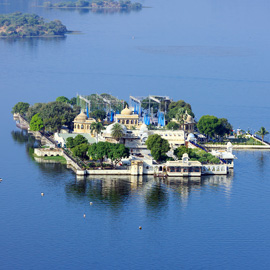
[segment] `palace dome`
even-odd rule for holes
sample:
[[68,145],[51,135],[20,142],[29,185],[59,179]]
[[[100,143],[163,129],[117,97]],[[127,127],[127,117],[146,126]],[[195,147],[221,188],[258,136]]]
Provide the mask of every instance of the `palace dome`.
[[143,123],[140,128],[140,130],[141,132],[148,131],[148,129],[147,125]]
[[191,123],[195,122],[194,121],[194,120],[192,116],[188,114],[186,121],[186,122]]
[[193,133],[189,133],[187,137],[187,141],[196,141],[195,135]]
[[85,122],[87,118],[86,114],[83,112],[80,113],[80,114],[75,117],[74,121],[81,122]]
[[131,115],[132,113],[132,112],[126,105],[125,110],[124,108],[121,112],[121,115]]

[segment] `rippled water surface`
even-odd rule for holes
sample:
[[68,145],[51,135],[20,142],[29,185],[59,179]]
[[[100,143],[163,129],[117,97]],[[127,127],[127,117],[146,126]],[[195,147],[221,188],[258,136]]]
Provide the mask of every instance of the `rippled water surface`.
[[138,178],[120,177],[76,179],[75,175],[62,164],[37,164],[28,153],[33,140],[16,129],[10,113],[12,106],[19,101],[26,101],[30,103],[50,101],[61,95],[72,97],[78,92],[82,94],[109,92],[127,100],[129,95],[163,94],[190,102],[198,119],[205,113],[227,118],[236,127],[256,130],[263,125],[270,131],[269,86],[270,53],[269,48],[269,1],[261,0],[256,2],[247,0],[230,1],[179,1],[143,0],[143,4],[148,7],[139,12],[121,13],[101,13],[43,9],[39,7],[43,0],[0,0],[0,14],[18,11],[36,13],[47,19],[59,19],[71,30],[82,31],[77,35],[68,35],[64,38],[46,39],[0,40],[0,118],[1,122],[0,137],[0,176],[3,180],[0,185],[0,269],[268,269],[270,261],[269,255],[270,241],[270,171],[270,151],[238,151],[234,173],[224,177],[204,177],[201,182],[182,182],[176,179],[166,180],[149,177]]

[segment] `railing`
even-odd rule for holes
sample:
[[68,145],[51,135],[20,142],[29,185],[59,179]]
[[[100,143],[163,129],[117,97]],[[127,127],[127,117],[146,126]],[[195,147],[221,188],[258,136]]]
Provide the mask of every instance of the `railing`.
[[260,138],[255,135],[252,135],[253,138],[263,143],[263,144],[270,145],[270,143],[266,141],[264,141]]
[[202,149],[203,151],[207,152],[209,151],[202,146],[194,142],[190,141],[189,142],[198,148]]

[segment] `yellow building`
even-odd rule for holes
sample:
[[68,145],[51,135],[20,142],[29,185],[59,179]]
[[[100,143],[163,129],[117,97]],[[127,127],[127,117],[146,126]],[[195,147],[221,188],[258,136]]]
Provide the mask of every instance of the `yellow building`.
[[121,111],[121,114],[116,114],[115,117],[115,122],[125,125],[128,129],[132,129],[132,127],[139,128],[139,126],[142,124],[139,124],[139,118],[138,114],[132,114],[132,112],[126,105],[126,108]]
[[80,114],[76,116],[73,122],[74,124],[74,133],[91,133],[90,126],[92,123],[96,122],[96,120],[92,118],[87,118],[86,114],[82,112]]

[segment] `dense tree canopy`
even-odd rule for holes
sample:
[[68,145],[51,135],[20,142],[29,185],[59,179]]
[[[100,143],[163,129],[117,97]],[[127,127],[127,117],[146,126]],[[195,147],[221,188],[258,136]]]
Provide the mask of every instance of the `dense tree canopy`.
[[188,148],[184,146],[181,146],[174,150],[174,155],[175,155],[179,158],[177,159],[182,159],[183,154],[186,153],[187,153],[191,161],[192,160],[196,160],[202,163],[206,163],[219,164],[220,162],[220,160],[216,157],[211,154],[199,149],[194,149]]
[[170,149],[170,147],[168,141],[164,139],[159,135],[157,134],[153,134],[155,135],[150,135],[146,141],[147,148],[151,151],[151,154],[156,161],[159,161],[164,160],[167,158],[166,154]]
[[74,97],[70,99],[69,103],[72,105],[76,105],[77,103],[77,99],[78,98]]
[[166,115],[166,120],[170,121],[173,118],[179,118],[180,121],[187,110],[187,113],[193,117],[195,117],[194,113],[192,112],[191,105],[182,100],[180,100],[176,102],[171,102],[169,106],[168,111]]
[[122,158],[126,158],[130,156],[129,148],[126,147],[122,144],[110,144],[110,150],[108,156],[113,162],[115,167],[119,162],[120,162]]
[[82,143],[84,144],[80,144],[72,148],[72,151],[73,155],[79,157],[83,159],[88,159],[87,153],[89,146],[89,144],[87,143]]
[[80,111],[80,107],[76,105],[72,106],[68,103],[53,101],[55,102],[43,103],[37,103],[29,107],[29,104],[27,103],[20,102],[14,106],[12,112],[17,112],[24,113],[28,121],[31,122],[32,117],[37,114],[39,114],[39,116],[42,120],[44,125],[45,130],[52,132],[59,131],[64,124],[70,129],[74,128],[73,127],[73,122],[74,118],[78,115]]
[[174,122],[169,122],[166,127],[167,129],[172,130],[177,130],[181,127],[180,126],[178,123]]
[[232,127],[228,120],[224,118],[218,119],[217,117],[209,115],[204,115],[206,116],[202,116],[197,124],[197,126],[200,132],[211,137],[217,136],[221,136],[222,138],[225,134],[229,134],[232,130]]
[[77,146],[81,144],[87,144],[88,142],[88,141],[83,135],[79,134],[74,138],[74,146]]
[[90,146],[88,150],[88,155],[94,160],[99,160],[101,164],[102,164],[105,158],[109,158],[108,157],[110,150],[110,143],[108,142],[100,142],[90,145]]
[[41,131],[39,130],[43,129],[44,125],[43,121],[39,115],[40,114],[35,114],[32,118],[30,122],[30,130],[33,131]]
[[70,101],[67,97],[63,96],[60,96],[56,98],[56,101],[59,102],[70,103]]
[[28,121],[32,121],[31,120],[33,116],[41,111],[41,107],[42,107],[44,103],[36,103],[32,106],[30,106],[26,113],[26,119],[27,117]]
[[72,137],[68,137],[66,141],[67,142],[66,144],[67,148],[72,148],[77,146],[81,144],[87,144],[88,142],[88,141],[83,135],[79,134],[74,138]]
[[19,102],[13,107],[12,111],[13,115],[15,113],[20,113],[21,115],[25,115],[29,108],[30,104],[28,103],[23,102]]
[[88,153],[88,155],[94,160],[99,160],[101,164],[102,164],[105,158],[109,158],[113,162],[115,167],[119,162],[120,162],[122,158],[130,156],[129,155],[129,148],[126,147],[122,144],[117,144],[106,142],[100,142],[92,144],[89,148]]
[[78,112],[75,108],[73,108],[68,104],[62,102],[58,102],[56,101],[54,102],[50,102],[37,107],[40,114],[40,116],[43,120],[45,126],[45,130],[54,132],[61,129],[62,125],[64,125],[68,126],[68,128],[72,129],[73,125],[73,121],[76,116],[77,116]]
[[95,119],[97,120],[101,120],[101,121],[106,118],[106,112],[103,110],[94,110],[94,111],[90,113],[90,116]]
[[66,1],[53,4],[51,1],[44,2],[44,7],[57,8],[89,8],[93,9],[98,8],[106,8],[106,9],[110,8],[117,9],[121,9],[138,10],[142,8],[142,5],[139,3],[132,3],[131,1],[127,0],[114,1],[110,0],[79,0],[75,1]]
[[49,22],[45,22],[43,18],[35,14],[23,14],[20,12],[9,14],[4,14],[0,15],[0,37],[20,37],[43,36],[52,36],[59,35],[63,36],[67,31],[66,27],[58,20],[56,20]]

